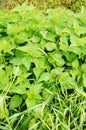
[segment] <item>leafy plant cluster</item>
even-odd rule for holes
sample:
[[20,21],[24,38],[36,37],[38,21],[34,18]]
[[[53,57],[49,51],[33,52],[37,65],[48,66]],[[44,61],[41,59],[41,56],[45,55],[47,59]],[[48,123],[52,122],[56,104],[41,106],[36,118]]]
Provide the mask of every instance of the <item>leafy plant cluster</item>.
[[6,8],[10,9],[13,8],[18,5],[21,5],[25,2],[30,5],[31,4],[41,9],[56,8],[60,6],[64,8],[73,10],[73,11],[77,12],[81,10],[82,10],[83,7],[86,7],[86,0],[0,0],[1,9],[2,8]]
[[0,129],[3,130],[71,130],[85,130],[86,126],[86,12],[75,14],[69,10],[61,9],[49,9],[45,12],[37,9],[32,6],[28,6],[25,4],[21,5],[23,6],[19,6],[10,11],[4,10],[0,12]]

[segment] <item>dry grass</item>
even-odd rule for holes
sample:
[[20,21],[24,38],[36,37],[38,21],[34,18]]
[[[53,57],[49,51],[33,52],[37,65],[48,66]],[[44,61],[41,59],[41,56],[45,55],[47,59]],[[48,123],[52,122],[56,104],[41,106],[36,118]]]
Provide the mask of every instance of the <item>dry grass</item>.
[[0,5],[2,6],[0,6],[2,9],[6,8],[11,9],[16,6],[19,5],[23,5],[21,4],[25,2],[30,5],[31,4],[32,4],[38,8],[41,8],[39,9],[43,8],[42,9],[53,8],[58,8],[56,7],[61,6],[65,8],[72,9],[74,11],[78,11],[82,9],[82,6],[86,6],[86,1],[84,0],[0,0]]

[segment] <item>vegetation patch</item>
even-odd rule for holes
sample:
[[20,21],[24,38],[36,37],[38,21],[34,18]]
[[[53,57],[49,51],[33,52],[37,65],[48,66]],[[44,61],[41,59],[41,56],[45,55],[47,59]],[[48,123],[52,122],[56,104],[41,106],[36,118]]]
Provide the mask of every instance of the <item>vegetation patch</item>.
[[0,12],[0,129],[3,130],[85,130],[86,126],[86,13],[84,12],[76,14],[68,10],[62,9],[49,9],[45,12],[37,9],[32,6],[28,6],[25,4],[21,5],[23,6],[19,6],[10,11],[4,10]]
[[0,9],[6,8],[11,9],[18,5],[22,5],[25,1],[27,4],[28,5],[33,5],[38,8],[40,9],[44,9],[45,10],[49,8],[54,8],[63,7],[64,8],[73,10],[74,12],[78,12],[84,9],[82,8],[85,7],[86,7],[86,0],[0,0]]

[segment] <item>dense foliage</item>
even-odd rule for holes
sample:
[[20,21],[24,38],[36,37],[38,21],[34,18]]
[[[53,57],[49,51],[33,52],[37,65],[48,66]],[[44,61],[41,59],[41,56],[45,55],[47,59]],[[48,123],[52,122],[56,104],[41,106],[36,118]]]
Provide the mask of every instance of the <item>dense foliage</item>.
[[84,12],[76,14],[68,10],[58,9],[50,9],[45,12],[38,10],[31,6],[26,6],[24,3],[21,7],[19,6],[10,11],[4,9],[0,14],[0,129],[3,130],[71,130],[85,130],[86,126],[86,69],[86,13]]

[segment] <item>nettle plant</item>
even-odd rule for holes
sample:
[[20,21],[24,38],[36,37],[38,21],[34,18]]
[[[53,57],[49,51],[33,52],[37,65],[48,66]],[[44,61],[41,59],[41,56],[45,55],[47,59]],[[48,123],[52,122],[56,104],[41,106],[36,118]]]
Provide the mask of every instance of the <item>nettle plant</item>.
[[31,6],[26,6],[24,3],[21,7],[19,6],[10,11],[8,10],[4,10],[0,12],[0,129],[5,130],[65,130],[76,130],[81,129],[85,130],[86,126],[86,90],[86,12],[75,14],[69,10],[61,9],[49,9],[45,12],[37,9]]

